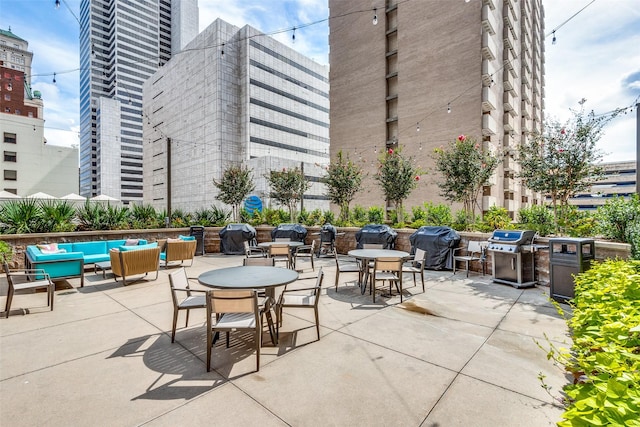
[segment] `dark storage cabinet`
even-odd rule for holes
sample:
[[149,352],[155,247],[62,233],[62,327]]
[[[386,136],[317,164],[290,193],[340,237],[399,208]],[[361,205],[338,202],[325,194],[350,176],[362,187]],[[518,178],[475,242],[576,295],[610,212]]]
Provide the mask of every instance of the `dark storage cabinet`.
[[595,243],[593,239],[571,238],[549,238],[550,264],[550,289],[551,297],[555,300],[562,303],[566,302],[574,297],[574,288],[575,284],[573,276],[583,272],[589,269],[591,263],[595,258]]

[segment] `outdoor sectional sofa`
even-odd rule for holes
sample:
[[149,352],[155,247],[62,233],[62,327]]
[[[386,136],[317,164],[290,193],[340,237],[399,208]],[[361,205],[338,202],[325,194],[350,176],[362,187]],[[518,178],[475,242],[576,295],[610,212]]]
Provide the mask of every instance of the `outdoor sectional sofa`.
[[35,269],[42,269],[49,275],[52,280],[59,280],[80,277],[82,288],[84,284],[84,264],[91,264],[110,260],[109,251],[114,248],[119,248],[123,246],[140,246],[140,249],[147,245],[147,241],[142,239],[132,239],[128,240],[112,240],[66,243],[58,243],[53,250],[50,244],[48,248],[43,248],[44,245],[27,245],[25,262],[26,268]]

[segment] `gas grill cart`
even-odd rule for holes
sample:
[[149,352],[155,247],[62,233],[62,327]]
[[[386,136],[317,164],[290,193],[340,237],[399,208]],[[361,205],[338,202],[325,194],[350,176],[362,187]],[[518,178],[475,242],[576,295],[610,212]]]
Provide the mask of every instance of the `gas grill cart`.
[[495,230],[489,240],[489,244],[487,250],[493,252],[493,281],[499,283],[508,284],[517,288],[532,287],[537,283],[535,277],[534,253],[535,249],[533,242],[536,232],[531,230]]

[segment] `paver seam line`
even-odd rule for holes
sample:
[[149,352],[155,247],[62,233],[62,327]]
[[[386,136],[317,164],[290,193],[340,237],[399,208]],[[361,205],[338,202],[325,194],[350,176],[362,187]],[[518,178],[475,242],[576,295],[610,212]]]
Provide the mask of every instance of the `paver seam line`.
[[499,326],[511,310],[515,305],[520,297],[522,296],[523,290],[520,290],[520,294],[513,302],[508,310],[504,313],[500,321],[492,329],[491,333],[487,336],[483,342],[469,358],[464,364],[461,369],[457,372],[451,382],[447,386],[420,424],[423,425],[433,411],[438,405],[451,386],[461,374],[461,373],[468,364],[478,353],[484,346],[487,342],[493,335]]

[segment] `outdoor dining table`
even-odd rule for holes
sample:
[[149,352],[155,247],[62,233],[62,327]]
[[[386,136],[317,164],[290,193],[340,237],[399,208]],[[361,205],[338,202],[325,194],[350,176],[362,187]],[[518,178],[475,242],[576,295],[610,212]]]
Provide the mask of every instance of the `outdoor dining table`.
[[349,251],[348,255],[353,257],[361,261],[361,267],[364,274],[362,275],[363,279],[360,284],[361,294],[365,294],[367,282],[369,278],[369,270],[368,266],[370,261],[373,261],[379,258],[407,258],[411,255],[407,252],[398,250],[386,249],[355,249]]
[[287,245],[291,248],[293,248],[304,245],[304,242],[296,241],[270,241],[268,242],[264,242],[258,243],[259,248],[260,247],[267,248],[273,245],[282,245],[286,244]]
[[298,273],[294,270],[279,267],[263,266],[238,266],[212,270],[202,273],[198,278],[199,283],[207,287],[222,289],[265,289],[266,300],[265,303],[265,312],[269,328],[270,335],[273,343],[277,345],[277,339],[270,310],[272,305],[275,301],[275,288],[291,283],[298,279]]

